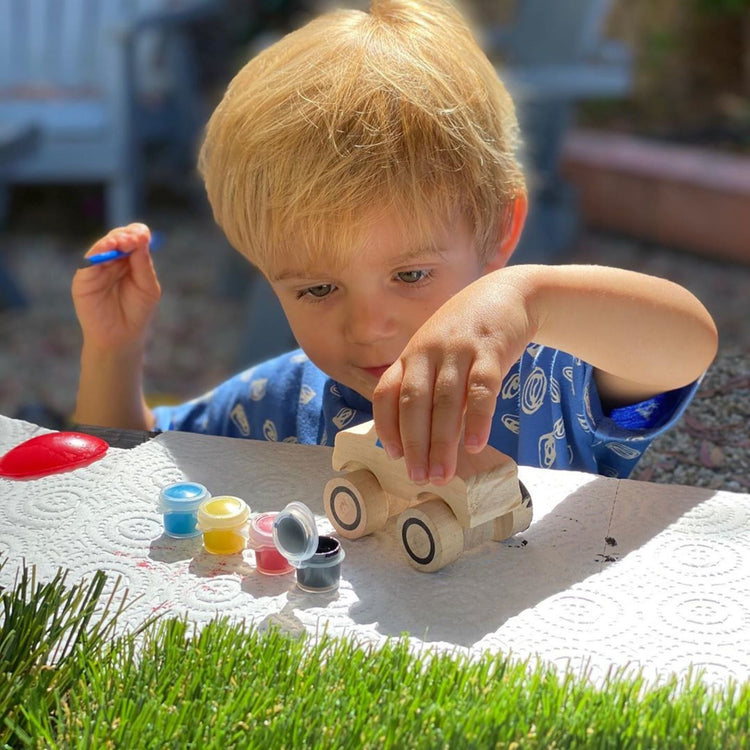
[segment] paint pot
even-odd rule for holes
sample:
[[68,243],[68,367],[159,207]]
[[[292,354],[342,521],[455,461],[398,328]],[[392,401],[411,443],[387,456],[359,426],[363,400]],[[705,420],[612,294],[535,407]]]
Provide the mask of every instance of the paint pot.
[[249,530],[249,546],[255,550],[256,568],[258,572],[267,575],[281,575],[291,572],[294,568],[278,549],[274,543],[273,524],[278,512],[267,512],[255,515],[250,519]]
[[176,538],[187,538],[199,535],[201,531],[197,527],[197,512],[200,504],[211,497],[206,487],[198,483],[185,481],[169,484],[161,489],[158,504],[158,509],[163,515],[164,531],[166,535]]
[[229,555],[239,553],[246,547],[247,537],[247,526],[250,510],[246,503],[240,498],[232,496],[218,496],[206,500],[199,506],[197,514],[198,518],[198,527],[203,534],[203,545],[206,551],[212,554],[223,555]]
[[273,534],[275,545],[296,569],[296,578],[297,586],[304,591],[317,593],[331,591],[339,586],[341,574],[341,566],[345,553],[338,540],[329,536],[319,536],[314,515],[307,506],[300,502],[294,501],[276,516],[273,523]]

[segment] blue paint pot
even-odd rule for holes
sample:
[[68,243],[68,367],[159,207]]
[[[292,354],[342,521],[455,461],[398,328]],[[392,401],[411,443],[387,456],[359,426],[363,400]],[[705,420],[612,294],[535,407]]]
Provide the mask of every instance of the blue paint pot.
[[201,484],[193,482],[178,482],[165,486],[160,492],[158,508],[163,514],[164,531],[167,536],[178,538],[187,538],[200,535],[201,531],[197,526],[197,511],[201,503],[211,497],[206,487]]
[[341,566],[345,553],[338,540],[330,536],[319,536],[314,515],[306,505],[297,501],[290,503],[274,518],[273,529],[273,539],[278,550],[296,569],[296,584],[302,591],[317,593],[331,591],[339,586],[341,575]]

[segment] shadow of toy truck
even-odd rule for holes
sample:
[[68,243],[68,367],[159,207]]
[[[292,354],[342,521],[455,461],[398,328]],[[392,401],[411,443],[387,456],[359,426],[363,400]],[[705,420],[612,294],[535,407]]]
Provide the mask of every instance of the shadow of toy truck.
[[446,486],[416,485],[409,480],[403,458],[390,460],[377,440],[374,423],[370,421],[341,432],[336,436],[332,462],[334,470],[349,472],[329,480],[324,490],[324,507],[329,520],[341,536],[354,540],[385,527],[388,517],[399,514],[398,531],[410,564],[422,572],[434,572],[456,560],[464,551],[489,539],[500,541],[528,528],[532,519],[532,500],[517,475],[517,466],[511,458],[489,446],[476,455],[459,450],[456,475]]

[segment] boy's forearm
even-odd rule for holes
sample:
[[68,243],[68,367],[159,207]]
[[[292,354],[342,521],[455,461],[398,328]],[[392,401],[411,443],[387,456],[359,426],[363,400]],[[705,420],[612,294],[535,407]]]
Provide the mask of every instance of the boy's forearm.
[[526,286],[532,318],[536,323],[535,341],[574,354],[597,368],[597,380],[603,399],[625,403],[686,385],[701,376],[716,354],[717,334],[713,320],[702,304],[686,289],[669,281],[630,271],[598,266],[568,266],[516,266]]
[[144,351],[140,345],[123,351],[100,350],[84,343],[81,356],[81,370],[76,408],[74,419],[79,423],[130,429],[149,430],[153,428],[154,418],[143,397],[142,376]]

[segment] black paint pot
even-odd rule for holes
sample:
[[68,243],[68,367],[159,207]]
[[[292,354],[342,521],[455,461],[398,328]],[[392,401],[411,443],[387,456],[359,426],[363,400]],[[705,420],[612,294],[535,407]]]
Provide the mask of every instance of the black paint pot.
[[304,591],[317,593],[331,591],[339,586],[341,574],[341,566],[345,553],[338,540],[329,536],[319,536],[314,516],[308,507],[301,502],[293,501],[275,517],[273,527],[274,542],[278,550],[296,569],[296,578],[297,586]]

